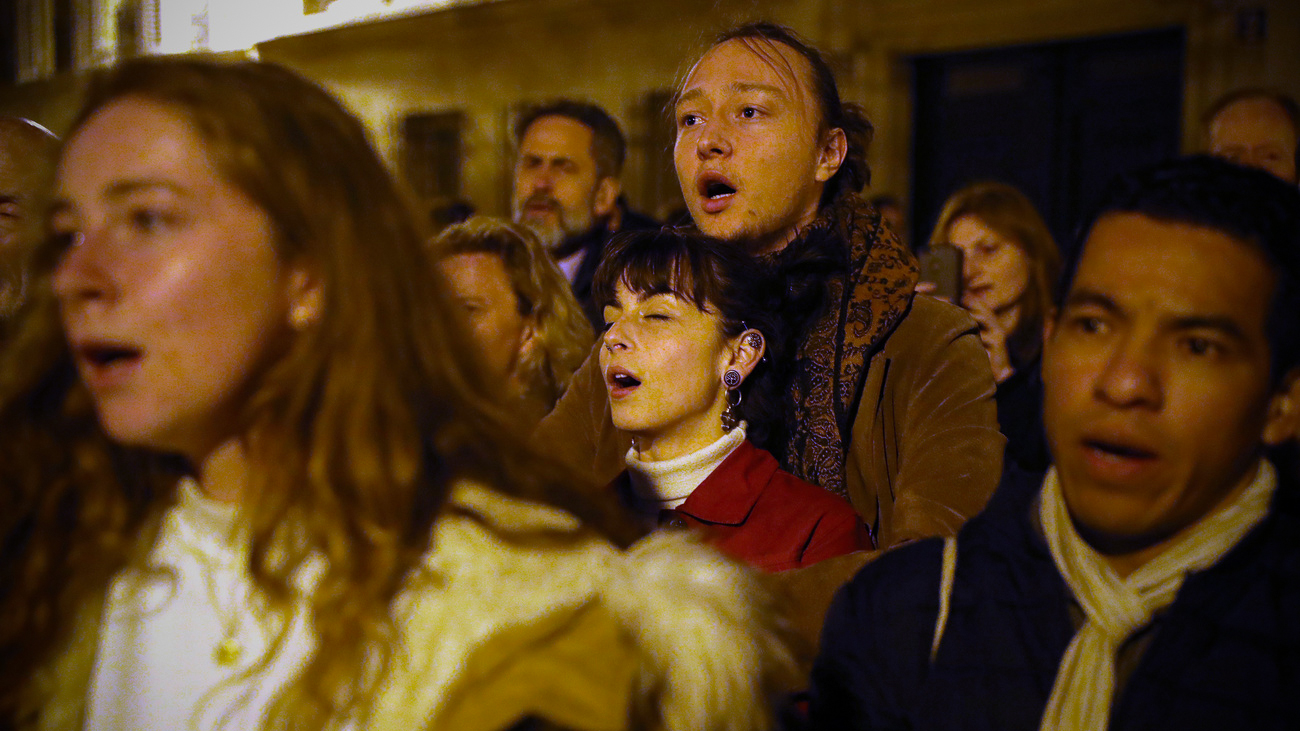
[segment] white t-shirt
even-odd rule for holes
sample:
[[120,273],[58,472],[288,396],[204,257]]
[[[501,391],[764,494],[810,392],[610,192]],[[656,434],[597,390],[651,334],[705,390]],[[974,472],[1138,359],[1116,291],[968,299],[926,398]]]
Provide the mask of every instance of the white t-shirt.
[[[247,729],[259,727],[270,702],[311,652],[312,644],[305,620],[304,604],[295,611],[284,645],[267,667],[250,675],[283,620],[275,620],[250,606],[250,582],[246,570],[246,543],[234,535],[235,507],[206,499],[192,480],[181,483],[179,503],[167,513],[149,563],[169,571],[139,575],[124,571],[111,585],[91,681],[86,727],[88,731],[199,729]],[[217,660],[218,646],[228,638],[239,646],[238,659],[226,665]]]

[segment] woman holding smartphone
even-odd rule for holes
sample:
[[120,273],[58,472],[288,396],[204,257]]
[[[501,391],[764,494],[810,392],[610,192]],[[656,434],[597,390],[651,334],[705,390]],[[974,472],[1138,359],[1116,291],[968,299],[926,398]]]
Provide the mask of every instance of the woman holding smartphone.
[[1039,367],[1044,325],[1051,308],[1060,265],[1060,254],[1047,226],[1028,198],[1013,186],[997,182],[979,182],[960,189],[947,199],[931,236],[930,247],[948,243],[962,252],[961,303],[976,319],[998,386],[996,396],[1000,429],[1008,438],[1007,454],[1025,469],[1044,470],[1049,463],[1041,417],[1042,400]]

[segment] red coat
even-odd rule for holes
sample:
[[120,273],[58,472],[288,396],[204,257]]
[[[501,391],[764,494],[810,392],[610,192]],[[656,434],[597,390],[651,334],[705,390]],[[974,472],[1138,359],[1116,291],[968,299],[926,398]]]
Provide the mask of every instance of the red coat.
[[804,481],[781,469],[771,454],[744,440],[684,501],[660,522],[668,526],[697,528],[717,548],[761,570],[775,572],[804,567],[835,556],[874,547],[868,532],[851,505],[823,488]]

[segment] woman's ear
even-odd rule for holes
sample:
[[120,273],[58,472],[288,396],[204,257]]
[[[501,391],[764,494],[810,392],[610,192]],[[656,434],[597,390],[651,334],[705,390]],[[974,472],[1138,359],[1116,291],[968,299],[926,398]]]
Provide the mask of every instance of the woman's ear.
[[1055,332],[1057,318],[1059,313],[1057,308],[1053,307],[1045,313],[1043,322],[1042,337],[1042,343],[1045,344],[1052,337]]
[[750,328],[739,335],[733,342],[731,359],[728,367],[740,372],[742,378],[747,378],[757,366],[764,356],[766,349],[766,339],[758,330]]
[[535,320],[535,315],[529,315],[523,319],[524,325],[519,338],[519,353],[518,362],[527,362],[534,354],[539,345],[537,334],[537,328]]
[[322,315],[324,307],[324,293],[319,277],[304,266],[296,266],[291,269],[287,286],[289,321],[294,330],[301,331],[317,323]]

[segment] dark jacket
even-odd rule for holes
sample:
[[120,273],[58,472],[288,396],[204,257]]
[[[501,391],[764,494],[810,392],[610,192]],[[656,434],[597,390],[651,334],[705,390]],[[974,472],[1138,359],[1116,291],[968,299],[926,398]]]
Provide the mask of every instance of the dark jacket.
[[[606,224],[600,223],[587,233],[570,242],[565,248],[584,251],[584,256],[578,267],[571,285],[572,291],[597,333],[601,332],[604,326],[603,307],[592,299],[592,286],[595,272],[614,233],[608,230]],[[621,231],[658,228],[658,224],[653,219],[629,211],[625,213]]]
[[836,556],[872,548],[869,533],[850,504],[825,490],[783,471],[771,454],[744,441],[693,491],[683,504],[668,512],[660,523],[674,527],[690,527],[700,531],[710,543],[724,552],[761,570],[772,572],[804,567]]
[[1042,415],[1043,401],[1043,386],[1041,374],[1041,358],[1036,358],[1029,363],[1016,367],[1015,372],[1006,380],[997,386],[995,397],[1000,430],[1007,439],[1005,460],[1014,463],[1023,470],[1041,472],[1046,470],[1050,463]]
[[604,225],[598,225],[578,240],[569,243],[585,253],[571,283],[573,293],[597,333],[602,331],[604,323],[602,309],[592,300],[592,285],[595,271],[604,253],[606,246],[612,235]]
[[[867,567],[837,596],[828,615],[819,656],[814,666],[811,708],[813,729],[938,729],[1037,730],[1051,692],[1059,663],[1075,631],[1069,592],[1032,517],[1040,482],[1037,477],[1010,473],[984,513],[969,522],[959,535],[956,572],[947,626],[934,663],[928,659],[937,615],[942,543],[932,539],[894,551]],[[1277,500],[1271,514],[1213,567],[1188,577],[1171,606],[1157,619],[1148,643],[1112,706],[1110,729],[1300,729],[1300,520]]]

